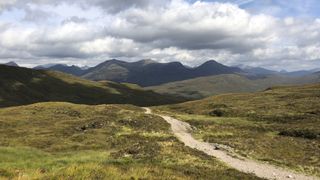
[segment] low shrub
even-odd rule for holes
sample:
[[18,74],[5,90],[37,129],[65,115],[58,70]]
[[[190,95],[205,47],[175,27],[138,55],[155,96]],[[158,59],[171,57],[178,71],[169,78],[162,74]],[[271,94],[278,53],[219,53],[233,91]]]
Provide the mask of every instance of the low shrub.
[[320,132],[315,132],[311,130],[306,129],[304,130],[294,130],[290,129],[288,130],[284,130],[279,132],[279,135],[283,136],[296,137],[310,139],[315,139],[320,138]]

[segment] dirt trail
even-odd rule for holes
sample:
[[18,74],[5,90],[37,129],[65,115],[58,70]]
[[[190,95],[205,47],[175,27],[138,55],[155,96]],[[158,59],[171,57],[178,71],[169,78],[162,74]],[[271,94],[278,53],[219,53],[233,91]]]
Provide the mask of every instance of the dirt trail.
[[[198,150],[215,157],[222,161],[231,167],[243,172],[252,173],[259,177],[268,179],[287,180],[293,179],[300,180],[320,180],[316,177],[308,176],[279,167],[249,159],[243,157],[239,158],[234,157],[230,155],[225,151],[217,148],[213,145],[209,143],[199,141],[193,138],[190,132],[192,130],[190,125],[188,123],[180,121],[169,116],[154,114],[161,117],[169,123],[175,136],[187,146]],[[143,108],[146,110],[146,114],[153,114],[150,108]]]

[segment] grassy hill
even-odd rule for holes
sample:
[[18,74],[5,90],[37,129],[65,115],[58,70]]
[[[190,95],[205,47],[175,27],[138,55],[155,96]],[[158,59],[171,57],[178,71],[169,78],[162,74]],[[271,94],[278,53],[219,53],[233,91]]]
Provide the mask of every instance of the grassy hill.
[[198,138],[210,142],[223,144],[229,146],[239,153],[245,156],[301,171],[320,176],[320,114],[320,84],[311,84],[313,85],[278,87],[274,87],[258,93],[228,94],[214,96],[201,100],[193,101],[175,105],[171,105],[157,108],[160,111],[172,114],[178,118],[186,121],[195,127],[194,135]]
[[131,85],[115,83],[106,81],[102,82],[97,82],[86,80],[76,77],[58,72],[50,71],[38,70],[0,65],[0,107],[12,106],[28,104],[38,102],[54,101],[69,102],[84,104],[104,104],[108,103],[128,104],[132,104],[144,106],[151,105],[172,103],[180,101],[182,99],[157,94],[151,91],[146,91],[139,88],[135,88]]
[[172,135],[168,124],[157,116],[145,115],[141,108],[129,105],[102,105],[92,106],[50,102],[16,107],[0,108],[0,179],[157,179],[161,177],[161,179],[259,179],[249,174],[245,174],[229,168],[212,157],[186,147]]
[[233,74],[228,74],[212,76],[196,78],[183,81],[179,81],[155,86],[145,88],[159,93],[163,94],[167,94],[185,97],[187,98],[198,99],[214,95],[229,93],[255,92],[264,90],[269,87],[277,85],[294,85],[320,82],[320,74],[314,74],[310,75],[301,77],[293,77],[274,75],[267,75],[258,77],[250,78],[241,75]]

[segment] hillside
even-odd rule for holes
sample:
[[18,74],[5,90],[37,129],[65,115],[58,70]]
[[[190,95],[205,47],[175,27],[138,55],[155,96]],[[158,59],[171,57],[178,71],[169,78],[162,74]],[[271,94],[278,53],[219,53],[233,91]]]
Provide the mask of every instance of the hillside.
[[48,70],[57,71],[73,75],[78,76],[84,75],[83,74],[87,71],[83,69],[82,69],[79,67],[74,65],[70,66],[62,64],[55,64],[57,65],[47,66],[49,67],[43,66],[38,66],[34,67],[34,69],[41,70],[41,69],[44,70]]
[[259,67],[255,67],[243,65],[238,65],[239,69],[240,68],[247,73],[253,75],[266,75],[279,74],[279,72],[271,70],[264,68]]
[[228,74],[212,76],[198,78],[164,84],[156,86],[147,87],[146,89],[152,90],[159,93],[163,94],[167,94],[180,96],[188,98],[197,99],[220,94],[231,93],[255,92],[264,90],[269,87],[277,85],[297,85],[302,84],[315,83],[320,82],[320,74],[313,73],[315,74],[301,77],[292,77],[276,75],[266,75],[258,77],[253,78],[235,74]]
[[290,116],[296,114],[307,116],[318,115],[320,107],[319,101],[320,95],[320,84],[314,84],[314,85],[274,87],[273,88],[269,88],[263,92],[253,93],[224,94],[210,97],[205,99],[169,106],[169,107],[187,112],[199,114],[209,114],[216,110],[220,110],[225,112],[220,116],[258,116],[262,117],[273,116]]
[[273,87],[259,93],[227,94],[214,96],[201,100],[193,101],[179,104],[160,107],[155,107],[159,112],[171,114],[181,120],[186,121],[194,127],[194,135],[201,140],[212,143],[217,143],[228,146],[241,155],[259,160],[286,167],[314,175],[320,176],[320,160],[318,155],[320,152],[320,103],[320,84],[313,84],[301,86]]
[[144,60],[131,63],[117,60],[110,60],[95,66],[97,67],[89,68],[86,72],[82,77],[87,79],[94,80],[109,80],[119,82],[127,82],[137,84],[143,86],[148,86],[157,85],[170,82],[183,80],[197,77],[214,75],[223,74],[230,74],[243,72],[239,68],[229,67],[221,64],[214,61],[209,61],[198,67],[192,68],[186,67],[179,62],[163,63],[158,63],[154,61],[150,60]]
[[111,82],[95,82],[82,79],[69,75],[53,71],[35,70],[23,68],[0,65],[0,107],[12,106],[28,104],[37,102],[56,101],[70,102],[82,104],[104,104],[108,103],[131,104],[139,105],[143,106],[172,103],[180,101],[182,99],[160,95],[151,91],[147,91],[124,84],[120,84]]
[[228,167],[214,158],[186,147],[175,138],[171,133],[169,124],[157,116],[146,115],[142,109],[134,106],[124,105],[103,105],[93,106],[64,103],[39,103],[32,105],[0,109],[0,179],[154,179],[159,176],[163,179],[241,179],[250,180],[259,179],[250,174],[242,173]]

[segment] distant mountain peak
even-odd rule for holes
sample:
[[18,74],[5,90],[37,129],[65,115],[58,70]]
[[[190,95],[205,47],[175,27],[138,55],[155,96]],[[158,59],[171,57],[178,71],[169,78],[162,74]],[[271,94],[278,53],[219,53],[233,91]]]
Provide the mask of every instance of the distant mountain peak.
[[229,67],[214,60],[210,60],[205,62],[204,63],[197,67],[197,69],[209,69],[224,68],[228,68],[226,67],[230,68]]
[[214,60],[209,60],[205,62],[201,65],[199,66],[208,65],[213,65],[222,64]]
[[128,63],[126,62],[121,60],[115,59],[109,59],[111,60],[107,60],[97,65],[97,66],[102,65],[116,63],[116,64],[121,63]]
[[58,65],[62,66],[60,65],[68,66],[66,64],[62,64],[52,63],[48,63],[50,64],[38,65],[40,66],[36,66],[32,69],[47,69]]
[[66,64],[56,64],[52,66],[49,68],[56,67],[77,67],[75,65],[69,66]]
[[64,64],[50,64],[42,66],[37,66],[32,69],[44,70],[48,70],[59,71],[65,73],[74,75],[79,76],[80,76],[86,72],[86,70],[79,67],[75,65],[71,65],[71,66]]
[[5,63],[4,65],[16,67],[20,67],[19,66],[16,62],[12,61]]

